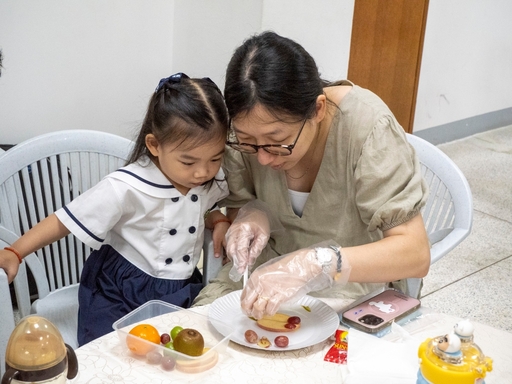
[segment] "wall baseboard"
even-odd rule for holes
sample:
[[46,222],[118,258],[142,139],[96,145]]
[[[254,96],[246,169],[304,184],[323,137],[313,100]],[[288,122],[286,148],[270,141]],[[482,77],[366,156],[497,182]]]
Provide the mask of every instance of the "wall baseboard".
[[415,135],[424,139],[435,145],[436,145],[464,138],[475,134],[502,127],[512,125],[512,107],[461,120],[426,129],[417,132],[413,132]]

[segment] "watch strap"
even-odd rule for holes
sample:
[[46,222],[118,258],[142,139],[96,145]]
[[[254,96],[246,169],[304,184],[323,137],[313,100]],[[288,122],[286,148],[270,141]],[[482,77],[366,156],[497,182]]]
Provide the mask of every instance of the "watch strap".
[[336,269],[336,273],[335,280],[338,280],[340,276],[341,278],[342,264],[342,256],[339,248],[335,246],[332,245],[328,246],[336,253],[337,260]]

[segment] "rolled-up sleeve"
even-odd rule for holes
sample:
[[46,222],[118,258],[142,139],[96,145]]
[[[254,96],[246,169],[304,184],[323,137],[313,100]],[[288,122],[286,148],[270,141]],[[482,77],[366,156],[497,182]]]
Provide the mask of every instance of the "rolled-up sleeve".
[[421,172],[421,168],[413,147],[408,143],[403,130],[393,118],[385,115],[380,118],[364,144],[361,155],[357,163],[355,174],[356,199],[361,218],[368,226],[369,231],[390,229],[407,221],[419,213],[426,201],[428,190]]

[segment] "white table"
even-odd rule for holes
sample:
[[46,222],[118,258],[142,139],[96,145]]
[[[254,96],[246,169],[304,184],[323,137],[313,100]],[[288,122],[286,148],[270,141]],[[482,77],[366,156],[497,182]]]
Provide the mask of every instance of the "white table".
[[[186,374],[178,371],[164,372],[157,366],[148,365],[144,361],[133,358],[120,344],[117,334],[112,332],[76,350],[79,364],[79,374],[71,383],[107,384],[112,383],[157,384],[170,383],[235,383],[261,384],[320,383],[344,383],[348,373],[347,366],[326,362],[322,360],[334,341],[329,340],[310,347],[294,351],[274,352],[247,348],[231,342],[215,367],[203,373],[197,374]],[[510,382],[512,375],[512,334],[482,324],[475,323],[475,340],[485,354],[494,360],[493,369],[486,377],[486,384],[501,384]],[[451,316],[431,313],[427,311],[429,322],[413,322],[403,327],[413,336],[423,340],[450,332],[457,321],[462,320]],[[325,299],[326,303],[338,310],[346,304]],[[194,308],[198,313],[207,315],[209,306]],[[393,335],[387,335],[383,338],[393,339]]]

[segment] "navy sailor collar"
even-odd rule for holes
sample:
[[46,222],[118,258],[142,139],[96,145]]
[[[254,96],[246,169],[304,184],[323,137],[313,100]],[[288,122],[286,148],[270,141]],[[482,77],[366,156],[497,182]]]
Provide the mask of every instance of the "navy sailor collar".
[[[106,176],[108,178],[113,178],[125,182],[136,189],[151,196],[162,198],[170,198],[183,196],[172,184],[154,163],[150,161],[148,165],[142,165],[138,162],[130,164]],[[204,195],[209,192],[204,186],[200,186],[191,189],[188,194]],[[222,178],[225,177],[221,169],[216,177],[221,176],[219,173],[222,173]]]

